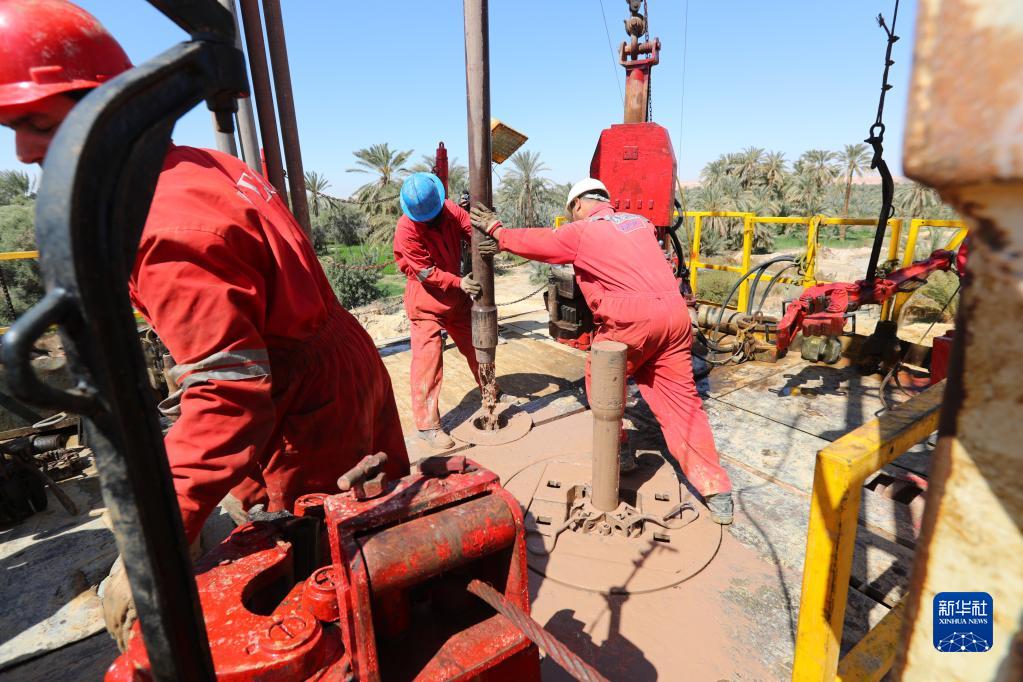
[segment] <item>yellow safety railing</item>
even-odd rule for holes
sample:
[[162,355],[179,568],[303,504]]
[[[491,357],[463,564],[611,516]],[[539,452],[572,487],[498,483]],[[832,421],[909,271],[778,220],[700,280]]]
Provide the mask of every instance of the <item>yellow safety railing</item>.
[[39,251],[16,251],[14,252],[0,252],[0,261],[27,260],[36,259],[39,255]]
[[893,609],[840,663],[839,657],[858,521],[861,489],[866,479],[936,430],[944,389],[941,382],[835,441],[817,454],[811,501],[793,673],[793,680],[800,682],[842,680],[879,680],[892,666],[899,631],[900,608]]
[[[0,252],[0,261],[32,260],[38,258],[40,252],[36,251],[13,251],[11,252]],[[0,328],[0,334],[5,334],[8,330],[10,328],[5,326]]]
[[[900,265],[906,266],[914,262],[916,248],[921,228],[926,227],[930,229],[936,228],[956,230],[954,234],[942,248],[950,250],[956,250],[965,239],[968,233],[968,227],[963,221],[945,220],[930,220],[917,218],[910,221],[910,225],[907,235],[907,240]],[[897,320],[904,305],[911,295],[910,293],[899,293],[894,299],[894,303],[883,310],[882,319]]]
[[[798,283],[803,286],[812,286],[823,281],[816,278],[817,246],[819,228],[825,225],[868,226],[876,224],[876,220],[861,218],[835,218],[818,215],[808,217],[800,216],[759,216],[752,213],[726,212],[685,211],[685,216],[693,219],[693,241],[690,254],[690,285],[698,296],[698,271],[702,269],[724,271],[745,274],[751,267],[754,230],[757,224],[794,224],[807,225],[807,233],[805,262],[806,268],[803,278]],[[700,248],[704,218],[714,217],[743,218],[743,241],[741,266],[733,266],[708,263],[700,259]],[[903,224],[902,218],[888,220],[888,226],[891,230],[889,249],[889,260],[896,260]],[[737,304],[738,310],[746,310],[751,282],[747,279],[740,286]],[[766,282],[774,279],[773,275],[765,274],[761,279]],[[793,278],[780,278],[783,283],[797,283]]]

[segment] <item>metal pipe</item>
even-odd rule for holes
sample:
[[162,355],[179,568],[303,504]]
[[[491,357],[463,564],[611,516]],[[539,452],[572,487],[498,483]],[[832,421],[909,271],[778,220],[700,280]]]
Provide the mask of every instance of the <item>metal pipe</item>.
[[[490,113],[488,23],[488,0],[465,0],[464,7],[467,104],[470,193],[472,204],[481,203],[491,207],[492,197]],[[472,308],[472,333],[477,359],[480,363],[494,363],[497,340],[497,315],[494,300],[494,279],[492,258],[479,255],[479,231],[473,231],[472,242],[473,275],[483,288],[481,296],[474,301]]]
[[223,132],[218,129],[217,114],[211,111],[211,116],[214,132],[216,146],[219,151],[238,157],[238,152],[236,142],[233,133]]
[[[488,0],[464,0],[464,19],[470,195],[472,204],[481,203],[492,207],[492,183],[491,170],[492,150],[490,126],[491,117],[490,106]],[[473,229],[471,239],[473,277],[482,287],[482,294],[472,302],[471,315],[473,344],[480,367],[480,376],[484,413],[483,427],[491,430],[497,428],[497,421],[494,415],[496,404],[496,351],[498,331],[494,289],[494,277],[492,257],[484,257],[479,252],[480,233]]]
[[284,27],[283,23],[280,0],[263,0],[263,9],[266,25],[267,39],[272,65],[278,113],[280,119],[292,211],[304,231],[311,237],[311,228],[301,151]]
[[487,496],[383,530],[358,541],[374,595],[418,584],[434,576],[452,571],[473,561],[512,546],[516,537],[516,521],[506,501],[496,495]]
[[288,199],[273,99],[261,17],[257,0],[240,0],[240,5],[252,80],[252,91],[254,95],[262,142],[262,150],[265,157],[268,178],[286,204]]
[[[238,110],[236,115],[238,135],[240,141],[241,157],[249,167],[261,173],[261,167],[259,151],[259,144],[252,106],[251,97],[237,98]],[[218,0],[221,5],[231,13],[235,26],[235,47],[244,53],[241,38],[241,31],[238,25],[237,16],[237,8],[235,0]]]
[[591,500],[594,507],[603,512],[612,512],[619,506],[619,463],[620,437],[624,412],[627,345],[613,341],[600,341],[592,345],[590,353],[591,383],[589,393],[590,408],[593,415],[593,455],[591,489]]

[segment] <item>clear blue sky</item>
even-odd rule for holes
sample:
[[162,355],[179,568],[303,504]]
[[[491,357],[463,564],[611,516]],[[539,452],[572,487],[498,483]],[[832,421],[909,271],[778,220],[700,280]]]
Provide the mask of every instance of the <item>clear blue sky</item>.
[[[808,148],[840,149],[844,144],[862,141],[876,112],[885,36],[873,19],[880,10],[890,20],[893,0],[842,2],[831,0],[649,0],[651,32],[662,40],[661,64],[653,70],[653,119],[668,128],[679,155],[682,180],[695,179],[704,164],[721,154],[751,145],[784,151],[791,161]],[[461,1],[455,0],[394,0],[386,2],[283,0],[284,14],[305,168],[326,174],[332,184],[329,192],[345,196],[367,178],[344,170],[353,165],[352,150],[379,142],[429,155],[443,139],[453,156],[466,159],[464,57]],[[612,62],[599,0],[490,0],[492,114],[528,135],[527,149],[540,152],[552,179],[565,183],[584,176],[601,129],[622,119],[622,68]],[[135,63],[145,60],[186,36],[143,0],[79,0],[117,36]],[[901,172],[901,147],[912,54],[915,2],[908,0],[900,8],[891,92],[886,110],[886,152],[895,173]],[[209,114],[201,107],[180,120],[174,135],[178,145],[214,146]],[[626,0],[602,0],[613,46],[625,39],[622,21],[628,13]],[[0,130],[0,168],[17,168],[10,131]],[[683,99],[683,53],[687,35],[685,86]]]

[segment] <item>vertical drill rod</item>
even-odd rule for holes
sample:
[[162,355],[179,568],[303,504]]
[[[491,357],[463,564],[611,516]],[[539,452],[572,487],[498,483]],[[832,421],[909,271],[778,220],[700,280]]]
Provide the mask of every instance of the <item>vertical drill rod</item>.
[[[492,157],[490,123],[488,0],[464,0],[464,13],[469,167],[471,201],[475,205],[478,201],[492,207],[491,161]],[[480,234],[474,230],[472,236],[472,269],[474,278],[482,285],[482,293],[473,303],[471,311],[473,344],[480,367],[484,413],[489,416],[483,423],[489,428],[496,428],[496,421],[493,417],[496,400],[496,375],[497,315],[494,297],[494,279],[492,257],[482,257],[479,252]]]
[[591,489],[593,506],[601,511],[608,512],[613,511],[619,506],[619,464],[620,436],[624,412],[627,345],[613,341],[601,341],[592,345],[590,353],[591,381],[589,398],[593,419],[593,455]]

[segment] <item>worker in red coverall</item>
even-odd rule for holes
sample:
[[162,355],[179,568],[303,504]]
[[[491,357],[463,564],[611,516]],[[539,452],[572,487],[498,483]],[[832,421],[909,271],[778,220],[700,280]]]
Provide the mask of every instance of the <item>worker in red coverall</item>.
[[[307,493],[336,491],[336,480],[369,453],[387,452],[389,474],[396,477],[409,472],[409,463],[389,378],[370,336],[338,302],[304,233],[274,189],[257,173],[231,155],[171,145],[164,162],[129,282],[130,299],[163,341],[176,363],[172,373],[179,389],[165,407],[177,417],[164,439],[187,541],[194,543],[210,513],[229,492],[247,508],[259,503],[268,511],[291,510],[297,497]],[[19,160],[40,165],[59,125],[81,96],[132,65],[121,47],[94,17],[75,5],[58,0],[6,0],[0,4],[0,124],[14,129]]]
[[[593,341],[612,340],[628,345],[627,368],[660,424],[670,453],[678,462],[685,476],[701,493],[716,523],[731,524],[733,513],[730,478],[720,464],[709,422],[695,387],[691,363],[692,332],[687,306],[657,239],[653,225],[641,216],[613,211],[606,187],[599,180],[588,178],[571,187],[565,208],[573,221],[556,230],[544,228],[503,229],[495,214],[483,206],[472,208],[472,225],[494,238],[482,249],[489,252],[499,249],[551,264],[572,264],[580,288],[598,326]],[[590,367],[587,361],[586,382],[589,391]]]
[[410,323],[411,349],[411,397],[415,423],[421,438],[438,451],[454,447],[455,441],[440,428],[439,397],[443,374],[443,342],[440,332],[445,331],[464,356],[478,384],[479,370],[472,341],[470,312],[472,296],[480,295],[481,287],[470,275],[460,276],[462,242],[470,240],[471,226],[468,212],[445,198],[445,188],[437,175],[421,172],[410,175],[402,184],[400,202],[404,215],[398,220],[394,237],[394,255],[398,266],[408,279],[404,300]]

